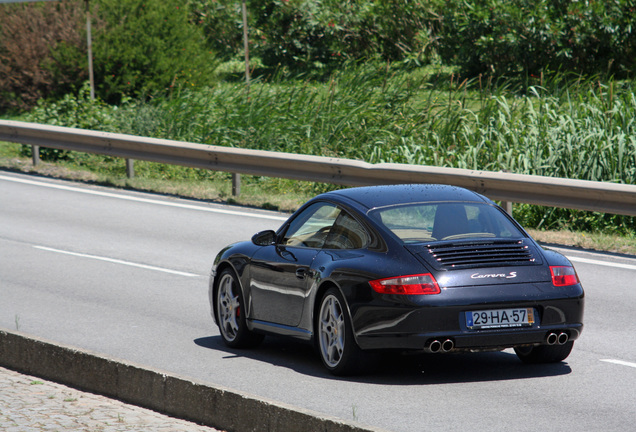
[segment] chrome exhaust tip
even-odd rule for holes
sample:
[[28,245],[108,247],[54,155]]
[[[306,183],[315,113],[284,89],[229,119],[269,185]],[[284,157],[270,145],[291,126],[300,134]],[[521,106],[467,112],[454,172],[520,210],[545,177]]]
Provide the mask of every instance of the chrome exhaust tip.
[[428,351],[429,351],[432,353],[436,353],[440,351],[442,347],[442,343],[438,340],[432,340],[428,347]]
[[569,339],[569,335],[567,333],[563,332],[558,335],[557,343],[560,345],[563,345],[567,343]]
[[446,353],[447,352],[451,351],[454,347],[454,341],[450,339],[447,339],[442,343],[441,348],[442,352]]
[[555,333],[549,333],[546,338],[546,341],[548,345],[555,345],[558,341],[558,335]]

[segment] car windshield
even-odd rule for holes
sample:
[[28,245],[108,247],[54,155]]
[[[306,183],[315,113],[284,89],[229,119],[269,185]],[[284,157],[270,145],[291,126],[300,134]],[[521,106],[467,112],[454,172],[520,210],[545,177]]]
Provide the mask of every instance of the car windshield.
[[466,203],[445,202],[441,203],[422,203],[384,207],[370,211],[370,216],[380,222],[385,226],[405,243],[414,243],[447,240],[483,238],[521,238],[525,235],[497,208],[487,204],[477,203]]

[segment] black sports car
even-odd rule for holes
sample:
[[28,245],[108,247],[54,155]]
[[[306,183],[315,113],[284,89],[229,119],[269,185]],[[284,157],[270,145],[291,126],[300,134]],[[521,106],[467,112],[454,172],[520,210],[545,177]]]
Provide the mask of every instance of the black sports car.
[[584,292],[572,264],[559,253],[541,248],[518,223],[488,198],[468,190],[452,186],[415,184],[352,188],[324,193],[310,200],[291,216],[278,230],[257,233],[252,239],[225,247],[216,257],[210,282],[209,295],[213,315],[225,344],[235,348],[252,346],[260,342],[265,334],[286,335],[315,342],[324,365],[335,375],[355,372],[366,350],[395,349],[442,353],[513,348],[520,359],[526,363],[559,362],[568,356],[583,327]]

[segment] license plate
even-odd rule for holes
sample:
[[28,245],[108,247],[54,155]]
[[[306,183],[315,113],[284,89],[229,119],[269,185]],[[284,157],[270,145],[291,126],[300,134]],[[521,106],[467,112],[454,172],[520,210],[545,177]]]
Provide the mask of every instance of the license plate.
[[516,308],[512,309],[486,310],[465,312],[466,325],[468,329],[482,329],[503,328],[531,326],[534,322],[534,310],[531,308]]

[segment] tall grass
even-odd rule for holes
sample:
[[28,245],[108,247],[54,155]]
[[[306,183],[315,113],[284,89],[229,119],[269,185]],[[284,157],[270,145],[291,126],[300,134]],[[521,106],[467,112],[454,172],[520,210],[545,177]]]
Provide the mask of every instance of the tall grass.
[[[376,69],[358,70],[339,73],[326,83],[253,83],[248,95],[243,84],[225,84],[205,92],[185,93],[163,100],[137,111],[138,121],[130,125],[132,133],[227,146],[342,157],[370,161],[421,164],[495,171],[503,170],[520,173],[636,184],[636,99],[631,86],[601,85],[594,81],[561,83],[558,91],[551,87],[531,86],[522,96],[504,87],[492,89],[487,97],[483,97],[466,82],[443,91],[423,78],[415,79],[407,75],[384,76],[385,71]],[[144,117],[144,111],[151,111],[151,115]]]
[[481,100],[478,107],[466,108],[460,104],[440,105],[435,113],[422,120],[417,134],[404,138],[402,145],[392,148],[376,148],[372,155],[372,161],[383,161],[440,165],[494,171],[503,170],[519,173],[634,184],[636,180],[636,100],[632,89],[615,92],[601,86],[578,84],[558,95],[546,88],[530,87],[527,95],[498,93]]
[[[227,83],[204,92],[186,92],[153,104],[156,113],[160,118],[159,123],[149,122],[144,132],[144,125],[131,125],[136,132],[217,145],[365,159],[373,148],[395,138],[404,127],[404,116],[401,110],[406,100],[415,94],[405,83],[405,77],[384,81],[373,72],[363,73],[346,72],[323,84],[301,81],[293,83],[275,83],[253,82],[248,94],[244,85],[239,83]],[[144,122],[148,119],[139,118]]]

